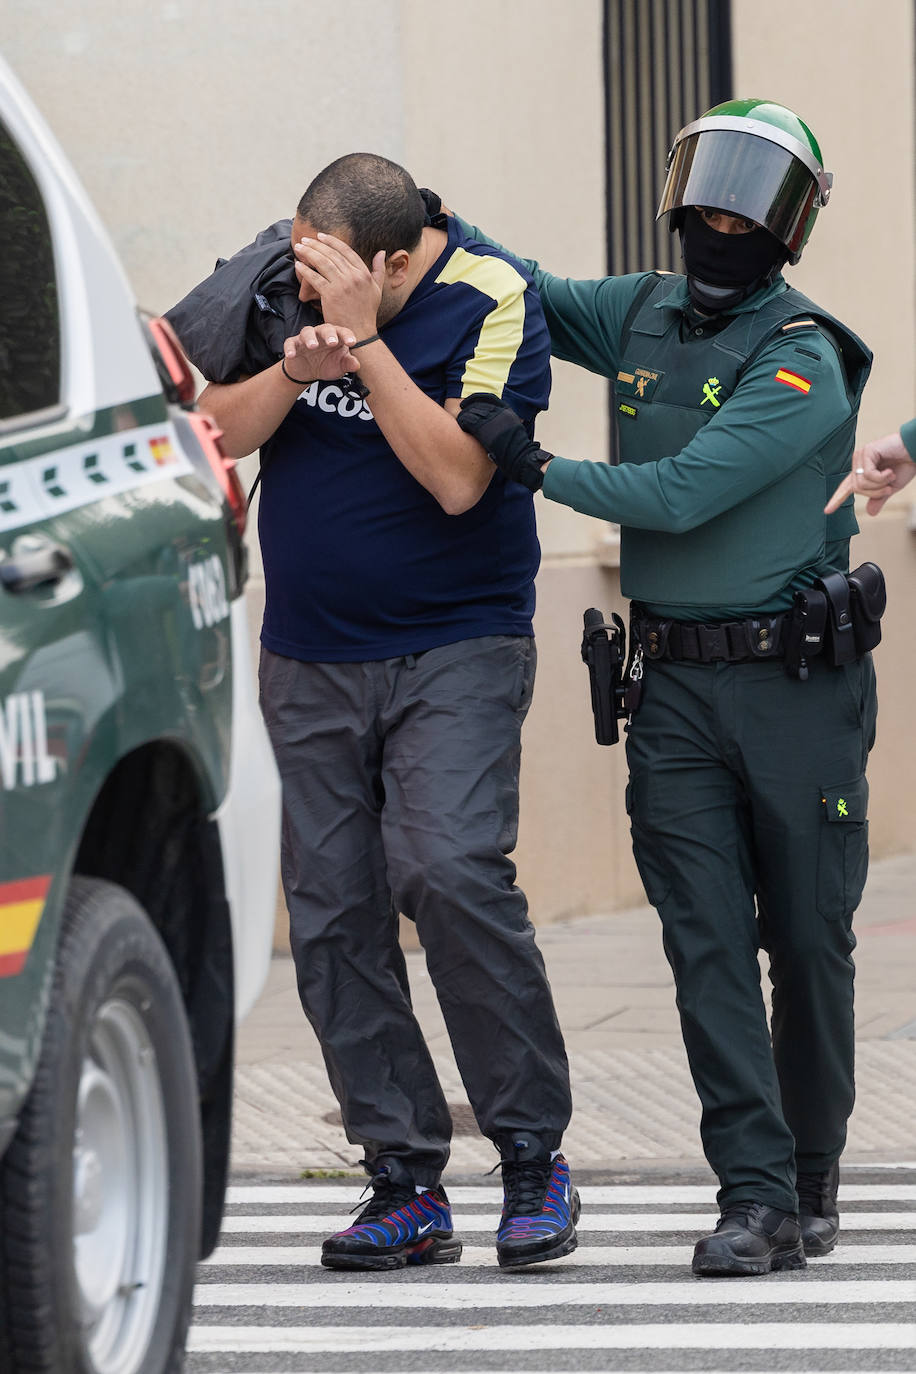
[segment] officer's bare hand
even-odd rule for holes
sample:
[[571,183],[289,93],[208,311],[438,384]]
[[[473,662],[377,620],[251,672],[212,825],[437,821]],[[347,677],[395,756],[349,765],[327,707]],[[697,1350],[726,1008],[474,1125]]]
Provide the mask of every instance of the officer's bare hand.
[[295,269],[301,285],[313,291],[318,298],[323,318],[345,321],[361,340],[376,332],[377,315],[386,274],[386,261],[384,252],[377,253],[370,268],[348,244],[332,235],[320,234],[315,238],[304,237],[293,246],[296,259]]
[[308,326],[284,341],[283,350],[287,369],[293,378],[308,383],[315,380],[336,380],[347,373],[358,372],[360,363],[358,357],[349,351],[351,345],[356,342],[356,335],[350,330],[327,324]]
[[904,445],[898,432],[866,444],[853,454],[850,474],[841,482],[825,507],[825,514],[836,510],[851,493],[868,496],[866,509],[869,515],[878,515],[889,497],[901,489],[916,476],[916,465]]

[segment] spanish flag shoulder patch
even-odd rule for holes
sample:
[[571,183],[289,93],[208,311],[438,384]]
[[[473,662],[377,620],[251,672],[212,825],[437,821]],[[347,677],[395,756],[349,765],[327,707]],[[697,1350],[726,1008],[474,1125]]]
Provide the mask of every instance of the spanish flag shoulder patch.
[[799,374],[784,368],[780,368],[775,375],[775,380],[791,387],[805,394],[809,392],[812,384],[810,380]]

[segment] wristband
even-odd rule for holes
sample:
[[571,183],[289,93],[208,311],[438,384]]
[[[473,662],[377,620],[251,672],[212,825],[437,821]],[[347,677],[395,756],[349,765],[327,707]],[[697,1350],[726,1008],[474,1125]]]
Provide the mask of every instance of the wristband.
[[285,357],[280,360],[281,370],[285,377],[292,382],[302,387],[310,385],[310,380],[297,379],[287,372]]
[[353,344],[349,345],[349,351],[353,351],[380,339],[380,334],[377,332]]

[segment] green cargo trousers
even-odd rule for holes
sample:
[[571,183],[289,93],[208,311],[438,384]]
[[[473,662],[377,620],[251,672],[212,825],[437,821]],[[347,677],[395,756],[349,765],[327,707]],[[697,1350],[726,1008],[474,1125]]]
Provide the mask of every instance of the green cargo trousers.
[[[642,702],[627,734],[628,800],[634,854],[649,899],[661,916],[665,952],[674,973],[684,1044],[702,1106],[701,1135],[706,1155],[720,1182],[719,1207],[750,1199],[795,1212],[795,1171],[825,1171],[841,1154],[854,1098],[852,915],[861,898],[868,863],[866,758],[875,738],[876,698],[873,664],[869,655],[839,669],[815,659],[806,683],[789,677],[780,661],[699,664],[667,661],[647,664]],[[760,947],[767,951],[772,985],[772,1026],[768,1025],[757,957]]]

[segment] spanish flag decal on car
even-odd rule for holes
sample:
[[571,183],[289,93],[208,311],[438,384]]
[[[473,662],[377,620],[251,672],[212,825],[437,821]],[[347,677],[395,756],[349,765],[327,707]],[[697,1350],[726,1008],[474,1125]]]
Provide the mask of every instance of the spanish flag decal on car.
[[0,978],[16,975],[22,970],[33,942],[44,907],[51,879],[49,875],[0,884]]
[[799,374],[783,368],[780,368],[775,375],[775,380],[792,387],[805,394],[809,392],[812,384],[810,380]]
[[161,466],[176,462],[176,456],[168,434],[149,438],[148,442],[151,454],[156,464]]

